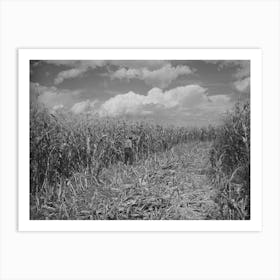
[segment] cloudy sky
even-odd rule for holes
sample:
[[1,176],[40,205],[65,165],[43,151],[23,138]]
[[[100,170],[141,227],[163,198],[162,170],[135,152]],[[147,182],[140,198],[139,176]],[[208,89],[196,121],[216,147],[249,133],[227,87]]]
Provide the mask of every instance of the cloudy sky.
[[121,117],[151,120],[164,124],[184,125],[189,126],[214,124],[219,122],[221,115],[233,106],[236,101],[250,98],[250,61],[200,60],[174,60],[170,61],[156,60],[145,61],[141,60],[82,60],[42,60],[40,61],[30,61],[30,94],[32,100],[36,99],[39,103],[43,104],[53,112],[60,110],[70,111],[74,114],[96,114],[100,116]]

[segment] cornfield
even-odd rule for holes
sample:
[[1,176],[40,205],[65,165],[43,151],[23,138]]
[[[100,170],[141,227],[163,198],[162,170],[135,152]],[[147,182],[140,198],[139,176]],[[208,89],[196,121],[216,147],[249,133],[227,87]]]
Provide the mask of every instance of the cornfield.
[[215,200],[219,206],[220,210],[220,217],[223,219],[250,219],[250,107],[249,102],[245,104],[237,104],[232,112],[229,112],[225,117],[223,126],[216,130],[217,135],[210,153],[210,159],[214,172],[211,179],[215,187],[218,191]]
[[[54,114],[41,107],[31,106],[30,119],[30,219],[202,219],[248,219],[250,215],[250,113],[249,104],[236,106],[235,110],[225,117],[223,125],[216,127],[210,126],[202,128],[167,127],[147,122],[134,122],[121,119],[100,118],[89,115],[75,115],[63,112]],[[124,165],[124,142],[128,135],[132,136],[134,164],[130,166]],[[193,211],[186,210],[190,205],[197,210]],[[199,167],[193,167],[194,160],[199,163]],[[243,178],[236,183],[238,176]],[[201,211],[204,215],[197,215]],[[196,192],[196,196],[191,196]]]

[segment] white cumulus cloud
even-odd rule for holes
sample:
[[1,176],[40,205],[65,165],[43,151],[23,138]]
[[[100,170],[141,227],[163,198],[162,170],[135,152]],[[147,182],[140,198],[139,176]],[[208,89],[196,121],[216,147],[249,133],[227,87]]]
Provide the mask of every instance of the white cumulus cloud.
[[145,95],[138,94],[131,91],[124,94],[119,94],[109,99],[102,104],[97,112],[102,116],[112,116],[114,117],[124,115],[142,115],[151,114],[154,112],[163,111],[174,110],[183,111],[187,114],[188,111],[192,111],[196,108],[200,110],[208,110],[212,111],[220,108],[219,112],[229,108],[230,102],[230,98],[224,95],[214,96],[207,96],[207,89],[206,89],[198,85],[186,85],[188,86],[178,87],[167,91],[157,88],[153,88]]
[[44,86],[39,84],[40,83],[35,83],[31,82],[30,85],[30,97],[31,103],[35,102],[36,103],[42,104],[46,107],[53,110],[58,109],[62,109],[55,106],[62,106],[65,108],[69,108],[79,97],[82,92],[82,90],[78,90],[58,89],[59,88],[53,86],[51,87]]
[[235,81],[234,84],[235,88],[240,92],[248,92],[248,90],[250,86],[250,77],[246,77],[246,78]]
[[90,60],[48,60],[44,62],[49,64],[53,64],[59,66],[64,66],[70,68],[59,72],[54,80],[55,85],[61,84],[64,80],[69,79],[80,77],[86,72],[90,69],[93,69],[107,65],[109,66],[111,65],[119,68],[110,74],[112,79],[128,79],[136,78],[145,81],[148,85],[155,86],[162,88],[166,88],[169,84],[179,76],[183,75],[187,75],[193,72],[187,65],[180,65],[173,67],[168,61],[160,60]]
[[64,105],[63,104],[59,104],[52,107],[54,108],[52,108],[54,111],[59,110],[64,108]]
[[54,81],[55,85],[61,84],[64,80],[79,77],[81,76],[90,69],[95,69],[96,67],[100,67],[105,65],[107,61],[101,60],[94,60],[74,61],[57,61],[53,60],[55,61],[48,61],[48,63],[59,65],[69,66],[73,67],[73,68],[59,72],[56,77]]
[[87,71],[87,68],[74,68],[72,69],[59,72],[57,76],[54,81],[54,84],[58,85],[58,84],[62,83],[65,79],[69,79],[81,76],[83,73]]
[[92,101],[88,100],[84,100],[86,101],[83,101],[76,103],[72,106],[71,111],[75,114],[79,114],[90,110],[90,111],[94,110],[94,108],[96,104],[98,101],[96,100]]
[[219,71],[223,70],[225,68],[230,67],[228,68],[234,67],[236,68],[235,72],[233,76],[235,80],[233,83],[235,89],[239,92],[244,93],[248,93],[250,90],[250,60],[207,60],[206,63],[216,64]]
[[121,68],[111,74],[111,79],[125,79],[129,80],[134,78],[144,80],[146,84],[156,87],[165,88],[170,85],[170,83],[178,77],[182,75],[188,75],[194,72],[186,65],[179,65],[174,67],[169,63],[158,69],[151,70],[146,67],[142,68]]
[[82,101],[77,103],[72,106],[71,111],[76,114],[82,113],[83,112],[87,109],[88,109],[90,105],[90,101],[88,100],[84,101]]

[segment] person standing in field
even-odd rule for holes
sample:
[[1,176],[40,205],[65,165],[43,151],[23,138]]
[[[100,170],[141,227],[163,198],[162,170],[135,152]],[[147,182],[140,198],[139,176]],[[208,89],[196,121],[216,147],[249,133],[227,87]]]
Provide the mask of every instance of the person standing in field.
[[127,166],[127,164],[132,165],[133,161],[133,154],[132,143],[133,145],[132,140],[132,136],[131,136],[127,137],[127,138],[124,143],[124,153],[125,159],[124,157],[124,162]]

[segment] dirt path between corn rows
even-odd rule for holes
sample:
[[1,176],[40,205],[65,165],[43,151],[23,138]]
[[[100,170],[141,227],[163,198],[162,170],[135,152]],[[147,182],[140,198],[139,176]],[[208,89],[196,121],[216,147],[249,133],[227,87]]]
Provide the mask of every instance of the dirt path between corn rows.
[[91,183],[87,189],[79,193],[78,198],[78,219],[87,219],[92,218],[91,214],[94,208],[96,213],[100,215],[100,219],[107,217],[110,219],[125,219],[127,216],[130,219],[181,219],[192,220],[211,219],[211,214],[215,209],[215,204],[212,199],[213,191],[209,183],[207,176],[209,169],[209,155],[210,143],[191,143],[179,145],[169,151],[152,156],[146,160],[140,161],[135,163],[131,166],[126,166],[121,163],[103,171],[100,184]]

